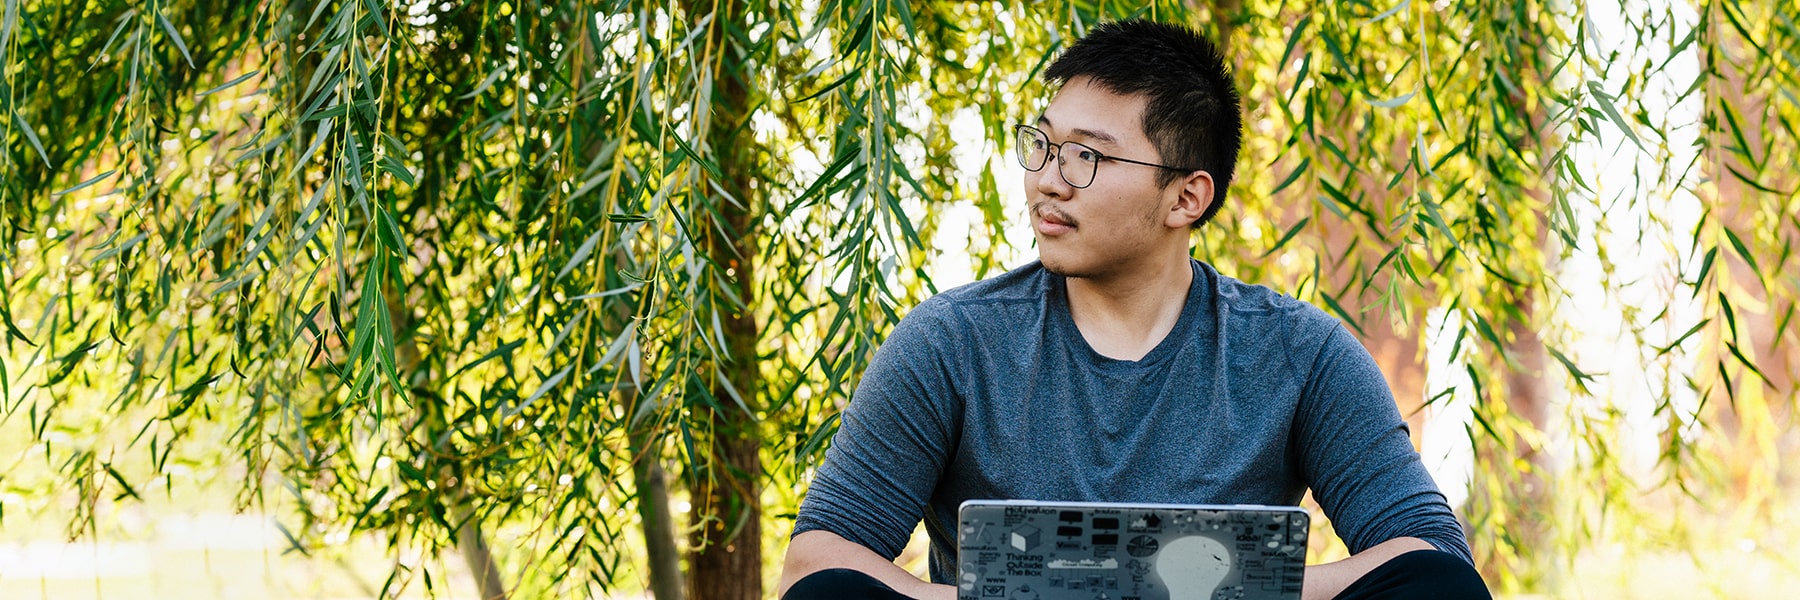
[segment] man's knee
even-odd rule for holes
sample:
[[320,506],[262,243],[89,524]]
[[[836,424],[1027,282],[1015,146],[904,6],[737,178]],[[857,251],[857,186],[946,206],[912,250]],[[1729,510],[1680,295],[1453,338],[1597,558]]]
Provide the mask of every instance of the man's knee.
[[1455,555],[1435,550],[1419,550],[1400,555],[1373,570],[1353,584],[1338,596],[1339,600],[1366,598],[1441,598],[1450,599],[1491,600],[1491,595],[1479,574],[1471,565]]
[[782,600],[833,600],[842,599],[865,600],[903,600],[908,598],[868,574],[856,570],[838,568],[819,571],[808,575],[799,580],[782,596]]
[[1436,550],[1410,552],[1395,559],[1411,557],[1405,564],[1416,571],[1434,587],[1445,592],[1441,597],[1454,598],[1492,598],[1480,575],[1473,566],[1456,555]]

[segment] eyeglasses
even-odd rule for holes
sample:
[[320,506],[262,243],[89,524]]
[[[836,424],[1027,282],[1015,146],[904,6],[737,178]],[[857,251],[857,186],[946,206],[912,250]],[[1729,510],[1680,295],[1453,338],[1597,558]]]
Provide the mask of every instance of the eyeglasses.
[[1115,161],[1183,172],[1198,170],[1175,167],[1109,156],[1077,142],[1051,143],[1044,132],[1033,127],[1021,124],[1015,126],[1017,159],[1027,171],[1037,172],[1045,167],[1052,152],[1057,156],[1059,174],[1072,188],[1083,189],[1092,184],[1099,164],[1104,161]]

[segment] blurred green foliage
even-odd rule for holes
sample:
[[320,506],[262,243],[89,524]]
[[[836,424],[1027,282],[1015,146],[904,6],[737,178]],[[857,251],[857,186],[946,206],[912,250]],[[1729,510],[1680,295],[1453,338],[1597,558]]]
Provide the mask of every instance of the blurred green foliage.
[[[67,514],[70,535],[93,533],[97,508],[169,490],[183,472],[241,480],[240,507],[282,494],[293,548],[318,553],[375,531],[396,551],[491,553],[501,586],[526,597],[637,586],[650,564],[656,505],[686,501],[694,520],[680,526],[696,582],[740,570],[700,556],[723,548],[774,569],[805,480],[879,340],[945,269],[992,276],[1029,253],[1029,239],[1006,236],[1023,208],[1008,201],[1006,127],[1041,110],[1050,93],[1036,75],[1064,44],[1100,19],[1134,16],[1194,24],[1226,44],[1244,92],[1248,143],[1223,217],[1196,235],[1196,255],[1238,278],[1270,285],[1341,316],[1381,357],[1404,406],[1469,406],[1475,466],[1465,513],[1480,560],[1506,589],[1546,589],[1562,558],[1617,529],[1668,522],[1632,499],[1672,489],[1700,503],[1732,497],[1752,523],[1772,507],[1784,455],[1794,451],[1796,239],[1800,31],[1793,2],[1505,1],[896,2],[322,1],[5,0],[0,22],[0,325],[6,329],[0,383],[0,521]],[[1431,388],[1421,374],[1428,340],[1449,344],[1450,383]],[[1657,458],[1648,480],[1628,463],[1631,428],[1651,430]],[[431,584],[433,575],[396,562],[387,590]],[[1599,354],[1577,348],[1598,319],[1617,336]],[[967,232],[943,230],[950,214],[973,214]],[[1583,295],[1603,297],[1599,315],[1573,309]],[[647,484],[669,467],[673,496]]]

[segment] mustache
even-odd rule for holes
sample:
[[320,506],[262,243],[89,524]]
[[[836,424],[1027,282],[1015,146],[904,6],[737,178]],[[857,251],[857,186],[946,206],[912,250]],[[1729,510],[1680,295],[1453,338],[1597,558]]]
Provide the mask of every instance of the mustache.
[[1049,205],[1048,201],[1041,201],[1030,206],[1030,211],[1032,215],[1044,220],[1046,216],[1054,220],[1068,225],[1072,227],[1078,227],[1078,224],[1074,218],[1068,214]]

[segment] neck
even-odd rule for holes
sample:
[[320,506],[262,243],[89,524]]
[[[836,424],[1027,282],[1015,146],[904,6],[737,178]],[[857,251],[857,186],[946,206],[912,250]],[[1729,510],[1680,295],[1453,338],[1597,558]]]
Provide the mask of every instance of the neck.
[[1072,318],[1085,340],[1103,356],[1124,360],[1138,360],[1148,353],[1172,331],[1183,309],[1193,278],[1190,259],[1183,253],[1104,278],[1071,278],[1067,280],[1068,302]]

